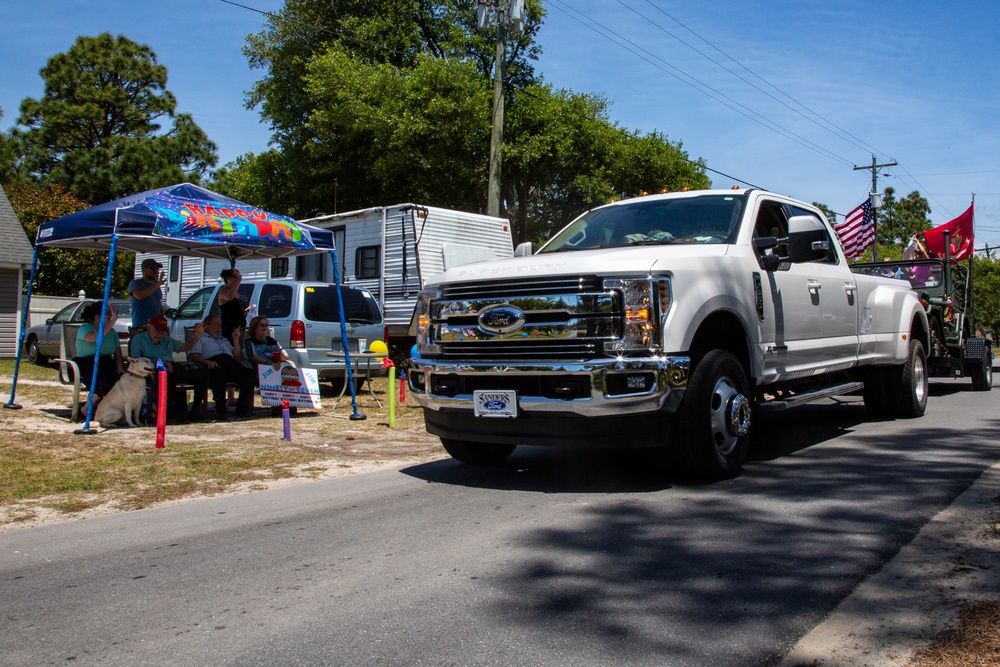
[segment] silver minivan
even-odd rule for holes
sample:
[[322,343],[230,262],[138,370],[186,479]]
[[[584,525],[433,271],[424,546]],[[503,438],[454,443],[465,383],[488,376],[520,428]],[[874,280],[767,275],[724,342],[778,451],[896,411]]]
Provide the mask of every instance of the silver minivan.
[[[315,369],[320,380],[329,380],[339,387],[344,378],[344,360],[330,357],[327,352],[343,352],[337,289],[336,285],[318,282],[278,280],[246,280],[240,284],[239,297],[244,307],[248,309],[247,321],[258,315],[268,318],[271,334],[285,349],[297,367]],[[347,321],[348,352],[355,353],[369,349],[375,340],[385,340],[383,315],[377,301],[368,291],[342,286],[340,292]],[[178,340],[185,340],[189,331],[210,313],[218,313],[218,290],[224,286],[222,282],[199,289],[175,309],[168,309],[165,313],[171,328],[171,336]],[[373,363],[372,376],[381,375]]]

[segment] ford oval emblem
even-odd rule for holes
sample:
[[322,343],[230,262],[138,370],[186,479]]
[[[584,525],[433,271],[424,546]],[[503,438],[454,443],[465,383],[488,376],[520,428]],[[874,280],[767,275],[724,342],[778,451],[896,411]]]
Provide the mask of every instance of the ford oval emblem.
[[507,406],[505,401],[499,400],[491,400],[484,403],[483,407],[488,410],[493,411],[497,411],[505,409]]
[[505,304],[500,304],[488,307],[479,313],[478,320],[479,328],[486,333],[497,334],[505,334],[517,331],[525,325],[525,313],[519,308]]

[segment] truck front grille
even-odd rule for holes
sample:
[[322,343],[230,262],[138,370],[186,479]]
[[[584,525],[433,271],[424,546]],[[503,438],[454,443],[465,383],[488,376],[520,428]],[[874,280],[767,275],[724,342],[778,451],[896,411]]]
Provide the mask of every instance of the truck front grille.
[[[562,278],[502,280],[450,285],[442,288],[440,298],[435,300],[431,318],[431,338],[441,349],[436,358],[454,361],[473,361],[486,358],[496,361],[584,360],[603,355],[604,342],[621,337],[622,308],[618,294],[602,288],[602,280],[596,276],[572,276]],[[476,321],[483,309],[498,304],[514,305],[525,313],[525,325],[512,333],[496,334],[483,330]]]

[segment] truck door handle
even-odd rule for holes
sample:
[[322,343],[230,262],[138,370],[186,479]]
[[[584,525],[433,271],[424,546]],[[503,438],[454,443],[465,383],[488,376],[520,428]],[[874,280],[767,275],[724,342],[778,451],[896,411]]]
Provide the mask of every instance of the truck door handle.
[[854,294],[857,290],[857,289],[856,285],[849,283],[845,283],[844,288],[845,292],[849,294]]
[[817,281],[813,280],[807,280],[807,289],[811,292],[818,292],[821,287],[821,283]]

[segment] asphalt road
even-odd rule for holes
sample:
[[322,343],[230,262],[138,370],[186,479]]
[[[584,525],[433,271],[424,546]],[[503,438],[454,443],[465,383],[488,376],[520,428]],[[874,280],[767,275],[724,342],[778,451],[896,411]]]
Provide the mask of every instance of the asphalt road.
[[758,421],[752,460],[738,480],[709,485],[688,483],[660,469],[655,458],[636,452],[520,450],[500,469],[476,469],[445,460],[406,468],[0,534],[0,665],[335,665],[339,666],[604,665],[771,666],[867,575],[875,571],[1000,455],[999,392],[975,393],[964,382],[934,383],[928,412],[922,420],[873,422],[856,399],[816,404]]

